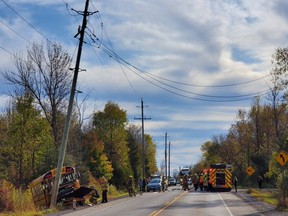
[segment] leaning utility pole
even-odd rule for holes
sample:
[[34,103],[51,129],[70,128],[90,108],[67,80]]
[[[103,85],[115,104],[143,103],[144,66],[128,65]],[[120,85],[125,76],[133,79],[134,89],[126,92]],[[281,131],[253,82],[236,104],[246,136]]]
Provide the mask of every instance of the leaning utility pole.
[[70,120],[73,108],[74,99],[76,88],[77,80],[79,69],[82,50],[82,47],[84,39],[85,30],[87,22],[87,16],[88,16],[94,13],[89,13],[88,10],[89,0],[86,0],[86,2],[84,12],[77,12],[83,16],[82,26],[81,30],[79,27],[78,33],[74,36],[76,37],[80,34],[79,44],[74,74],[71,90],[68,108],[64,127],[63,134],[59,151],[59,155],[58,160],[56,174],[54,182],[53,187],[50,205],[50,208],[56,207],[56,203],[58,194],[59,186],[60,179],[65,156],[67,144],[69,128],[70,128]]
[[[144,107],[142,97],[141,100],[141,112],[142,128],[142,174],[141,176],[143,180],[145,176],[145,144],[144,129],[144,120],[150,119],[152,118],[148,118],[144,117]],[[133,118],[136,119],[141,119],[139,118]]]

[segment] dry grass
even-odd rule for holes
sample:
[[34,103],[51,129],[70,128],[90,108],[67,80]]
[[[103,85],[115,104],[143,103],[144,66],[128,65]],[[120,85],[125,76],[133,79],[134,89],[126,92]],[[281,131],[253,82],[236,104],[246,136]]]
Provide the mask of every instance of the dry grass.
[[274,189],[261,189],[263,190],[255,189],[248,189],[247,192],[249,194],[253,197],[262,202],[264,202],[273,205],[278,209],[281,211],[286,212],[288,212],[288,196],[284,201],[283,197],[281,197],[278,190]]
[[255,198],[260,201],[273,205],[277,206],[278,202],[278,192],[275,190],[269,190],[261,189],[263,190],[255,189],[248,189],[247,193],[248,193]]
[[0,181],[0,207],[1,211],[0,216],[9,214],[10,215],[25,215],[27,211],[28,213],[29,211],[29,215],[39,215],[36,211],[32,200],[32,196],[30,190],[24,190],[15,188],[12,184],[6,181],[2,181],[1,183]]

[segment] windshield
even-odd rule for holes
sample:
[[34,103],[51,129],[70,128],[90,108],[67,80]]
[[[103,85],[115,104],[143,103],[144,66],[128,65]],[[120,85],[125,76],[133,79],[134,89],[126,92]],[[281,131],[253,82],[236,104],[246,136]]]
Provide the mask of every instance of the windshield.
[[152,183],[160,183],[160,179],[153,179],[149,182]]

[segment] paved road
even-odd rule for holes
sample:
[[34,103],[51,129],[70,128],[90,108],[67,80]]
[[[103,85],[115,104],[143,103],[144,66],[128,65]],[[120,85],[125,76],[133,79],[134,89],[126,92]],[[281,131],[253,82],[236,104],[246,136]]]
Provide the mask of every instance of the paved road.
[[72,210],[72,209],[60,212],[56,214],[50,214],[56,216],[62,215],[69,216],[90,216],[94,215],[101,216],[110,216],[114,215],[121,216],[176,216],[181,215],[218,216],[229,216],[244,215],[257,216],[255,215],[268,216],[286,215],[288,214],[276,212],[274,207],[257,202],[247,195],[242,190],[237,193],[232,192],[212,193],[196,191],[186,191],[180,190],[176,187],[171,187],[168,192],[156,192],[144,193],[135,197],[128,197],[116,200],[110,201],[104,204],[98,204],[94,206],[77,208],[77,210]]

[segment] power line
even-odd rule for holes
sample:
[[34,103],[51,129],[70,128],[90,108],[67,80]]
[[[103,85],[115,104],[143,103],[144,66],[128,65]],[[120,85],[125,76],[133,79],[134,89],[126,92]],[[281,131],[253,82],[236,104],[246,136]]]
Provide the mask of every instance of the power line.
[[[100,12],[98,11],[97,15],[99,20],[100,20],[101,26],[101,38],[99,39],[96,35],[94,29],[94,28],[91,24],[92,30],[89,28],[86,29],[92,34],[89,34],[89,38],[94,42],[92,43],[96,43],[96,41],[99,41],[100,45],[99,43],[98,48],[100,48],[102,44],[103,38],[103,31],[105,35],[107,39],[107,40],[111,47],[111,49],[110,49],[112,53],[116,53],[114,50],[114,49],[108,34],[105,29],[103,23]],[[120,67],[123,74],[124,74],[125,78],[129,84],[131,88],[137,97],[139,97],[139,95],[136,89],[133,85],[131,81],[129,79],[122,65],[120,60],[118,58],[117,61]],[[97,10],[93,4],[91,4],[95,10]],[[117,54],[115,57],[117,58]]]
[[[168,84],[160,80],[155,78],[155,77],[159,77],[145,71],[133,65],[119,56],[114,50],[111,50],[103,41],[101,42],[102,46],[98,46],[99,50],[101,48],[104,52],[114,59],[119,63],[123,65],[128,69],[134,73],[135,73],[143,79],[156,86],[171,93],[173,93],[177,95],[192,99],[209,101],[220,102],[225,102],[224,100],[220,101],[191,97],[184,95],[166,88],[162,86],[160,86],[163,85],[169,88],[182,92],[202,97],[219,98],[239,98],[241,99],[227,100],[227,102],[247,100],[252,98],[258,95],[262,95],[263,93],[267,93],[270,89],[254,93],[247,94],[243,95],[230,95],[226,96],[220,95],[213,95],[201,94],[181,89],[177,87]],[[225,87],[238,85],[246,83],[250,83],[263,78],[261,78],[254,80],[240,83],[236,84],[222,85],[221,87]],[[131,67],[140,72],[142,73],[140,74],[128,67],[127,66],[127,65]],[[162,84],[161,85],[154,83],[156,82],[151,81],[150,78],[158,83]],[[150,79],[143,77],[144,76],[145,76],[149,77]],[[163,78],[163,80],[169,80],[164,78]],[[215,87],[219,87],[221,86],[213,86]],[[197,86],[200,87],[200,85]]]
[[0,0],[9,8],[16,14],[24,21],[39,34],[44,38],[51,43],[53,43],[43,34],[35,27],[29,22],[21,15],[11,6],[3,0]]
[[[136,90],[130,81],[122,66],[126,67],[128,69],[137,75],[151,84],[161,89],[173,94],[186,98],[204,101],[215,102],[227,102],[238,101],[249,100],[256,96],[262,95],[270,91],[270,89],[254,93],[239,95],[213,95],[203,94],[197,93],[180,88],[172,85],[166,82],[179,84],[187,86],[200,87],[228,87],[246,84],[254,82],[258,80],[266,78],[268,75],[264,77],[251,80],[243,82],[221,85],[196,85],[180,82],[162,77],[153,74],[143,70],[137,67],[125,60],[117,54],[114,50],[111,42],[108,35],[106,35],[108,41],[110,45],[108,46],[104,43],[103,38],[99,39],[94,32],[95,32],[92,25],[92,30],[88,28],[89,33],[87,32],[91,40],[93,44],[87,43],[85,43],[95,48],[96,46],[92,45],[97,44],[97,49],[100,49],[110,57],[117,61],[119,64],[123,73],[129,84],[136,94],[138,95]],[[101,32],[105,31],[105,29],[101,17],[100,12],[98,12],[99,19],[101,22]],[[188,95],[193,95],[199,97],[193,97]]]
[[[264,95],[268,90],[267,90],[260,92],[249,94],[244,95],[224,96],[209,95],[199,94],[180,89],[167,84],[154,78],[151,78],[152,77],[146,74],[148,73],[143,73],[143,71],[132,65],[132,67],[130,63],[123,59],[115,53],[111,52],[108,47],[107,49],[101,49],[105,52],[112,58],[126,67],[126,68],[134,73],[151,84],[161,89],[178,96],[190,99],[202,101],[213,102],[233,102],[240,101],[249,100],[256,96],[260,95]],[[192,94],[199,96],[205,97],[224,98],[229,98],[231,99],[223,100],[216,100],[193,97],[182,94],[181,94],[170,89],[169,88],[171,88],[177,89],[179,91],[183,91],[187,93]],[[128,67],[129,66],[130,66],[136,70],[142,72],[140,73],[135,71]],[[170,87],[168,88],[162,86],[159,84],[155,83],[155,81],[164,85],[164,86]],[[150,79],[144,77],[144,75],[149,77]],[[238,97],[237,98],[239,99],[232,99],[234,98]],[[106,48],[105,44],[103,47]],[[117,58],[115,56],[116,54]]]
[[[128,65],[132,67],[141,72],[148,74],[147,76],[152,76],[166,81],[182,85],[196,87],[216,88],[230,87],[233,86],[242,85],[251,83],[255,82],[259,80],[265,79],[267,77],[272,76],[269,74],[262,77],[246,81],[234,83],[218,85],[205,85],[193,84],[182,82],[177,81],[173,80],[150,73],[139,68],[121,58],[113,49],[111,50],[103,41],[98,38],[97,37],[97,42],[98,40],[101,44],[97,47],[100,48],[102,48],[104,52],[105,52],[111,57],[113,57],[119,59]],[[96,43],[95,39],[94,42]],[[102,29],[105,30],[105,28]],[[104,44],[103,45],[103,46],[100,45]]]
[[218,88],[234,86],[246,84],[258,81],[259,80],[265,79],[267,77],[271,76],[270,74],[266,75],[266,76],[251,80],[242,82],[228,84],[218,85],[202,85],[192,84],[181,82],[176,81],[172,80],[159,76],[155,75],[156,74],[148,73],[152,76],[154,76],[167,81],[183,85],[197,87],[215,88]]
[[27,42],[29,43],[31,42],[19,33],[13,29],[4,22],[0,20],[1,23],[16,34],[17,35]]

